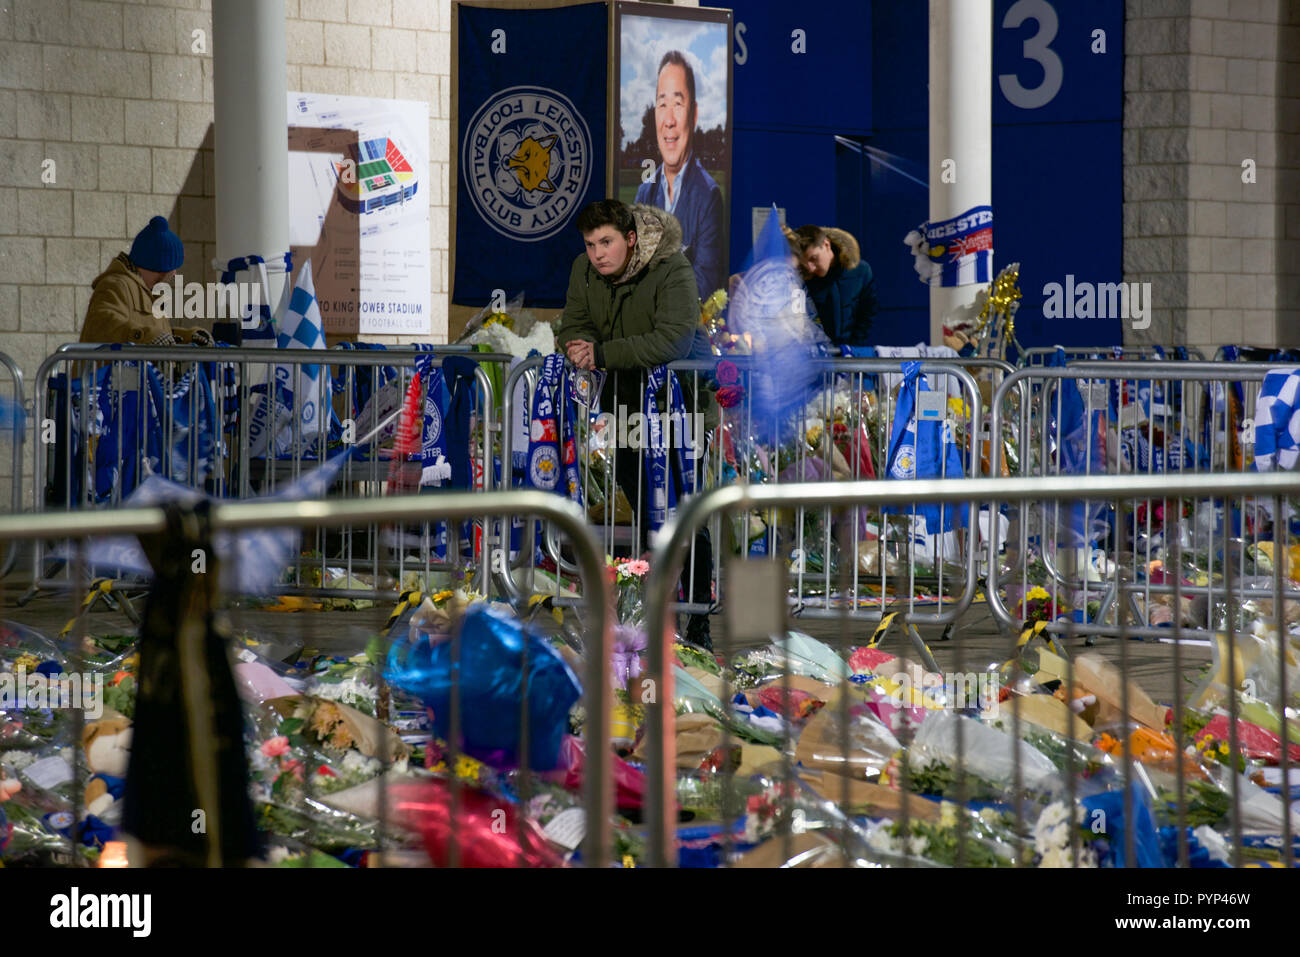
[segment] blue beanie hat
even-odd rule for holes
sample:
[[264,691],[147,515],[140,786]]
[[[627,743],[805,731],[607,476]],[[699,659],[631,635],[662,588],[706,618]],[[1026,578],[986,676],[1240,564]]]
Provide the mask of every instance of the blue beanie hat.
[[136,236],[132,244],[129,254],[132,264],[139,268],[161,273],[165,273],[181,267],[184,259],[183,245],[179,237],[169,229],[167,220],[161,216],[155,216]]

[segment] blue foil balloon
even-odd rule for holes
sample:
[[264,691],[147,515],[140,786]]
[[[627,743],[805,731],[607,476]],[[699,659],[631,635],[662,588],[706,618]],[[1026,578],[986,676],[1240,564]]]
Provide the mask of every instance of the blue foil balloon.
[[[581,696],[581,685],[570,668],[545,640],[529,632],[515,619],[482,603],[471,606],[465,614],[460,637],[459,666],[461,748],[466,754],[498,768],[518,766],[521,731],[521,707],[526,647],[529,737],[527,766],[538,771],[554,770],[559,764],[561,741],[568,728],[568,712]],[[387,660],[386,679],[394,685],[420,697],[433,712],[434,733],[447,741],[451,728],[451,696],[454,679],[451,638],[432,642],[424,637],[413,644],[405,639],[394,644]]]

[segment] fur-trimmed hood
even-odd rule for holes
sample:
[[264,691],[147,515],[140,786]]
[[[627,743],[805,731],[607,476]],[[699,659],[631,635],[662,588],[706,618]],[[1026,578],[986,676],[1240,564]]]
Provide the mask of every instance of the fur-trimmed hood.
[[826,227],[826,232],[833,247],[838,250],[838,261],[845,271],[855,268],[861,260],[860,249],[858,242],[849,232],[833,227]]
[[630,206],[636,225],[637,241],[632,251],[629,264],[620,277],[613,281],[616,286],[634,278],[644,269],[662,262],[682,250],[683,229],[676,217],[665,211],[648,205],[635,204]]

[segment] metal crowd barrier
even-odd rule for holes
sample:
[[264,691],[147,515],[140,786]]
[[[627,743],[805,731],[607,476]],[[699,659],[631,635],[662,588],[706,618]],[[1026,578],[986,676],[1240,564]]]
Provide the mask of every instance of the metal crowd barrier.
[[[27,430],[25,403],[22,371],[8,354],[0,353],[0,366],[8,375],[10,381],[9,398],[11,409],[5,421],[0,421],[0,462],[8,463],[8,477],[11,488],[11,511],[16,513],[22,510],[22,482],[25,465],[24,452]],[[4,558],[0,566],[0,579],[12,570],[17,558],[17,544],[11,544],[4,554]],[[4,445],[9,445],[9,455],[4,454]]]
[[[41,364],[36,377],[36,421],[53,427],[55,441],[42,447],[35,464],[34,509],[117,507],[152,471],[217,498],[292,495],[329,457],[350,452],[328,487],[342,497],[367,498],[419,486],[419,463],[394,462],[390,450],[418,350],[302,350],[169,347],[107,349],[89,344],[65,345]],[[487,593],[482,522],[469,527],[469,541],[455,545],[457,529],[449,527],[445,546],[428,527],[413,524],[382,537],[377,526],[334,534],[320,530],[283,584],[283,593],[335,598],[383,598],[399,595],[408,574],[473,569],[476,588]],[[483,363],[508,364],[510,356],[473,352],[476,406],[471,426],[474,484],[483,491],[495,487],[497,397]],[[277,381],[302,390],[303,369],[317,366],[320,377],[310,389],[321,401],[320,429],[305,426],[297,404],[288,414],[257,415],[255,402],[268,409],[268,383]],[[66,586],[67,563],[52,561],[41,542],[36,543],[33,589]],[[105,447],[108,423],[114,424],[118,444]],[[434,352],[433,366],[441,368],[442,354]]]
[[[906,606],[913,617],[940,622],[952,621],[976,586],[975,535],[959,527],[948,533],[925,527],[916,513],[887,516],[860,512],[849,526],[834,535],[828,511],[801,509],[750,514],[766,527],[760,540],[739,542],[742,552],[790,562],[792,614],[810,618],[834,616],[837,603],[849,603],[851,616],[877,620],[885,610]],[[749,400],[723,412],[723,458],[732,469],[726,476],[713,472],[715,486],[728,481],[758,481],[775,486],[836,478],[859,478],[868,475],[864,446],[875,448],[868,467],[883,478],[895,414],[896,390],[906,359],[824,359],[813,364],[817,375],[812,398],[795,424],[792,444],[789,423],[759,423]],[[942,361],[921,361],[920,370],[937,400],[936,407],[914,409],[919,421],[932,417],[952,432],[964,476],[979,472],[977,437],[983,420],[981,391],[969,369],[985,366],[1003,372],[995,363]],[[759,386],[754,377],[769,373],[762,363],[736,360],[746,398]],[[699,379],[701,373],[712,374],[716,361],[673,363],[672,367]],[[939,609],[930,616],[918,613],[915,591],[925,590]],[[716,554],[718,601],[726,601],[722,555]],[[839,441],[824,432],[839,424],[847,426]],[[949,474],[947,457],[940,457],[940,477]],[[846,577],[837,572],[837,565],[853,569]],[[793,444],[795,451],[788,463],[782,457]]]
[[[1165,356],[1174,352],[1172,347],[1166,350],[1150,345],[1111,346],[1064,346],[1030,347],[1020,351],[1020,367],[1045,367],[1060,348],[1064,350],[1066,361],[1115,359],[1132,361],[1139,360],[1163,361]],[[1186,347],[1186,353],[1189,360],[1205,360],[1204,354],[1196,347]]]
[[[1246,468],[1258,391],[1269,366],[1260,363],[1136,362],[1071,363],[1067,368],[1026,368],[1005,379],[993,402],[992,431],[1001,437],[1005,429],[1019,445],[1019,461],[1011,471],[1020,476],[1076,475],[1082,484],[1093,474],[1142,475],[1147,483],[1144,494],[1112,510],[1106,503],[1084,500],[1025,511],[1009,508],[1008,554],[1000,557],[987,581],[988,606],[1003,626],[1014,627],[1022,619],[1018,605],[1035,586],[1044,587],[1053,608],[1069,611],[1081,631],[1114,634],[1116,615],[1129,618],[1130,633],[1159,638],[1176,617],[1184,627],[1210,630],[1226,611],[1220,582],[1230,564],[1240,581],[1259,577],[1265,564],[1259,546],[1277,525],[1267,504],[1240,512],[1208,499],[1189,504],[1187,514],[1177,513],[1162,488],[1176,473],[1241,473]],[[1180,571],[1186,605],[1171,605],[1173,569],[1170,552],[1176,544],[1195,566]],[[1005,401],[1019,387],[1020,407],[1010,420],[1004,416]],[[1072,415],[1066,393],[1077,389]]]
[[[832,536],[827,514],[800,509],[793,513],[754,514],[724,527],[718,520],[692,542],[684,566],[679,612],[697,614],[713,611],[721,597],[724,557],[741,551],[790,562],[796,573],[791,592],[794,615],[832,617],[837,603],[853,602],[853,615],[877,621],[885,610],[906,605],[911,616],[951,624],[977,588],[976,516],[971,517],[972,529],[924,535],[917,515],[867,516],[864,512],[842,539]],[[681,360],[667,366],[689,392],[700,397],[715,392],[717,370],[723,361],[732,364],[742,399],[719,412],[720,424],[705,447],[700,490],[745,480],[781,485],[831,477],[851,478],[885,470],[898,383],[906,359],[819,359],[812,362],[816,378],[806,407],[781,425],[758,422],[749,398],[765,366],[749,358]],[[588,428],[593,408],[577,407],[576,434],[584,498],[593,527],[609,555],[636,556],[647,538],[642,527],[647,486],[643,450],[636,450],[635,484],[619,489],[609,451],[622,437],[625,411],[609,407],[618,388],[611,373],[600,411],[617,422],[618,437]],[[963,474],[981,474],[988,462],[985,398],[1015,367],[996,359],[962,359],[920,364],[933,394],[944,397],[924,414],[946,421],[960,450]],[[532,404],[542,358],[517,364],[506,383],[503,400],[503,461],[514,453],[516,422]],[[514,543],[512,568],[531,569],[534,546]],[[522,586],[498,564],[496,578],[503,593],[517,598]],[[561,572],[566,570],[564,559],[541,530],[542,547]],[[918,612],[917,589],[939,608],[932,617]],[[847,587],[840,589],[833,562],[853,566]],[[635,371],[637,396],[643,392],[644,373]],[[990,378],[983,389],[972,373]],[[562,432],[566,408],[556,410]]]
[[[215,534],[275,528],[354,528],[369,525],[398,526],[412,522],[457,521],[525,515],[547,520],[565,535],[584,583],[583,594],[590,616],[584,636],[585,666],[582,681],[587,734],[598,733],[588,741],[583,766],[583,804],[587,826],[581,848],[583,866],[604,867],[611,862],[613,796],[611,776],[612,752],[605,737],[611,726],[610,657],[613,651],[611,603],[603,557],[578,508],[554,495],[532,491],[508,492],[445,492],[359,501],[313,500],[286,502],[219,502],[209,512],[209,526]],[[0,543],[54,539],[85,545],[104,537],[158,534],[169,529],[165,509],[132,507],[107,510],[50,512],[0,517]],[[451,694],[448,768],[458,767],[458,730],[467,726],[461,708],[460,681],[455,680]],[[80,628],[67,642],[70,672],[81,672],[84,617]],[[530,732],[528,708],[520,708],[519,752],[525,753]],[[380,842],[388,832],[386,787],[379,789]],[[75,747],[75,780],[82,780],[82,748]],[[81,742],[82,710],[75,710],[74,741]],[[452,811],[456,808],[457,777],[452,774]],[[458,842],[457,819],[452,817],[452,843]],[[387,698],[386,685],[380,682],[380,697]],[[381,757],[386,765],[393,756],[386,751]],[[520,800],[528,803],[527,783]],[[84,561],[73,559],[85,574]],[[459,860],[453,847],[450,860]]]
[[[648,866],[676,866],[676,702],[674,636],[671,612],[675,571],[695,530],[718,515],[760,508],[826,507],[841,511],[894,504],[1020,503],[1068,502],[1084,494],[1095,500],[1117,502],[1149,493],[1147,480],[1133,476],[1050,476],[1034,478],[933,479],[908,482],[826,482],[787,486],[739,484],[711,490],[687,502],[655,546],[646,596],[648,644],[641,687],[658,690],[646,700]],[[780,784],[785,794],[778,840],[786,866],[798,866],[792,843],[801,832],[816,826],[836,845],[839,864],[915,866],[917,857],[874,849],[860,813],[864,798],[850,798],[850,789],[865,771],[850,758],[850,737],[861,724],[849,711],[851,681],[847,671],[839,684],[839,755],[842,798],[794,804],[802,790],[787,736]],[[1288,716],[1288,669],[1293,669],[1286,640],[1279,640],[1276,660],[1255,659],[1254,665],[1274,674],[1276,695],[1251,683],[1241,688],[1243,652],[1250,636],[1229,615],[1221,632],[1224,692],[1230,732],[1224,763],[1236,767],[1242,756],[1237,720],[1249,702],[1264,700],[1280,715]],[[1161,493],[1172,499],[1271,500],[1276,510],[1300,497],[1300,474],[1178,474],[1165,477]],[[1180,758],[1190,735],[1183,725],[1183,688],[1186,634],[1176,619],[1170,632],[1174,689],[1169,734],[1175,741],[1173,767],[1166,776],[1176,812],[1178,861],[1185,867],[1189,858],[1193,783]],[[732,609],[733,624],[717,649],[726,661],[744,642],[784,636],[789,623],[770,578],[745,561],[749,601],[762,607]],[[1027,866],[1033,857],[1026,826],[1028,769],[1023,748],[1008,748],[1014,768],[1007,805],[998,813],[1015,816],[1016,866]],[[1136,762],[1126,731],[1116,731],[1125,741],[1116,758],[1123,787],[1124,821],[1134,821],[1135,787],[1153,789],[1146,768]],[[1128,638],[1141,632],[1120,622],[1109,648],[1119,665],[1118,713],[1129,714],[1135,687],[1130,682]],[[735,775],[729,761],[721,764],[723,864],[732,863],[732,816],[745,814],[744,804],[735,799]],[[1229,786],[1233,866],[1246,861],[1242,842],[1247,780],[1231,773]],[[897,806],[885,814],[901,824],[903,835],[931,803],[909,792],[908,761],[903,762]],[[964,721],[955,728],[955,800],[960,806],[971,792],[967,758],[974,753]],[[1060,760],[1069,787],[1056,797],[1072,808],[1079,797],[1076,773],[1090,766],[1084,750],[1066,747]],[[1289,769],[1288,718],[1281,719],[1281,807],[1290,808],[1293,790]],[[1271,623],[1285,637],[1282,564],[1276,563],[1268,592],[1275,600]],[[1019,686],[1012,684],[1008,705],[1012,719],[1003,726],[1017,740],[1027,716]],[[1292,817],[1283,810],[1279,824],[1283,865],[1293,866]],[[851,646],[869,637],[852,629],[844,612],[837,651],[847,661]],[[957,866],[969,859],[973,844],[966,818],[954,826],[958,835]],[[964,641],[952,642],[953,672],[960,675],[971,665]],[[905,751],[913,740],[905,708],[895,729]],[[1029,634],[1008,637],[1007,656],[1016,662]],[[1135,827],[1124,831],[1125,861],[1134,862]],[[1068,722],[1064,735],[1071,740],[1082,725],[1072,709],[1065,709]],[[1067,659],[1063,688],[1075,687],[1075,663]],[[1080,836],[1076,830],[1071,838],[1073,866],[1080,866]],[[1226,594],[1237,594],[1242,582],[1228,570]],[[732,690],[724,673],[718,699],[730,702]],[[1077,626],[1068,622],[1049,626],[1073,636]],[[816,808],[823,821],[811,823],[802,808]],[[1173,578],[1174,599],[1182,598],[1181,579]],[[733,740],[724,723],[723,751]],[[990,561],[996,556],[996,543],[989,541]]]

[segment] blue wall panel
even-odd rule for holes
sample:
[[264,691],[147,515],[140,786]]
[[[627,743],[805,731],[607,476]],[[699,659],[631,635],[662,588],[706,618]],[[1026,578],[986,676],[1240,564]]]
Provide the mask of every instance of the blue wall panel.
[[[928,3],[923,0],[865,0],[861,3],[792,5],[778,0],[737,0],[733,4],[746,63],[736,65],[732,269],[738,269],[748,251],[752,206],[774,203],[787,208],[790,222],[841,225],[856,233],[876,275],[881,310],[872,332],[878,343],[909,344],[928,336],[928,289],[917,280],[903,236],[928,217],[927,166]],[[995,267],[1019,260],[1024,300],[1016,322],[1022,344],[1105,344],[1122,341],[1121,320],[1044,320],[1041,314],[1042,287],[1071,273],[1080,281],[1108,282],[1122,279],[1122,154],[1123,0],[994,0],[993,186]],[[1013,77],[1029,94],[1016,98],[1027,105],[1046,83],[1039,106],[1016,105],[1004,92],[999,76]],[[806,30],[808,54],[792,54],[790,32],[797,27]],[[1105,30],[1106,54],[1093,53],[1094,30]],[[1014,28],[1003,25],[1012,11],[1034,13]],[[837,133],[867,152],[836,144]],[[1054,81],[1053,55],[1060,61],[1059,86]]]

